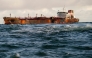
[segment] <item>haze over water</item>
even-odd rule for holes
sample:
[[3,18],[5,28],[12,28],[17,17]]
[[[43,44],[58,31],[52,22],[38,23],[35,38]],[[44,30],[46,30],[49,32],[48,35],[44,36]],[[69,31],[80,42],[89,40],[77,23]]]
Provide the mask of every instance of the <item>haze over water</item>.
[[79,22],[81,23],[69,24],[34,24],[30,25],[32,24],[26,25],[9,25],[1,24],[0,27],[0,58],[13,58],[15,57],[11,57],[16,53],[19,53],[20,54],[20,58],[92,58],[92,23],[88,23],[84,22],[86,23]]

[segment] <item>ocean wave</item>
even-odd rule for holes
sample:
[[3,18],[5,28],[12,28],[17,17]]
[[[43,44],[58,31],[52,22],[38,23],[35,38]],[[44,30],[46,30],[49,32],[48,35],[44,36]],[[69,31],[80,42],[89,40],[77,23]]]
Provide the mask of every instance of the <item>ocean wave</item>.
[[14,54],[19,53],[20,57],[21,58],[31,58],[29,57],[34,58],[83,58],[81,57],[85,58],[89,58],[87,57],[91,58],[92,52],[92,23],[77,23],[75,24],[34,24],[30,25],[32,24],[26,25],[0,25],[0,48],[1,46],[0,51],[0,57],[3,58],[9,58]]

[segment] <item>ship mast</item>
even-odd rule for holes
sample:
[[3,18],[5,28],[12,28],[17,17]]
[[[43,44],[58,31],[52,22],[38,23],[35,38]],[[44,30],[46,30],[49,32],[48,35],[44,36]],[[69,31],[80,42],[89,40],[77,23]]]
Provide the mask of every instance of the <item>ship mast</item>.
[[65,7],[65,6],[64,4],[63,11],[64,13]]
[[29,12],[28,14],[28,19],[29,17]]
[[10,12],[10,16],[11,18],[11,14]]

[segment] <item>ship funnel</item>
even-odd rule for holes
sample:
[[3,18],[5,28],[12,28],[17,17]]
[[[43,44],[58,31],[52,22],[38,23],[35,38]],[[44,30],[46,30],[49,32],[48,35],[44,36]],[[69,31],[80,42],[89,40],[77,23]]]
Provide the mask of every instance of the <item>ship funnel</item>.
[[74,18],[74,11],[72,10],[68,10],[68,15],[72,17],[70,18]]
[[73,10],[68,10],[68,13],[74,13]]

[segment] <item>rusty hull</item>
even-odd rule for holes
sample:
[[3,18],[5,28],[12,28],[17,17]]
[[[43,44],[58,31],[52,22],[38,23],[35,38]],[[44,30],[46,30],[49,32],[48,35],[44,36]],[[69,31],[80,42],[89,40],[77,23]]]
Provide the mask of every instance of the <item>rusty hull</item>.
[[62,18],[56,17],[32,17],[34,18],[30,17],[21,18],[17,17],[3,17],[5,24],[48,24],[52,23],[61,24],[74,23],[79,22],[79,19],[75,18],[71,19]]

